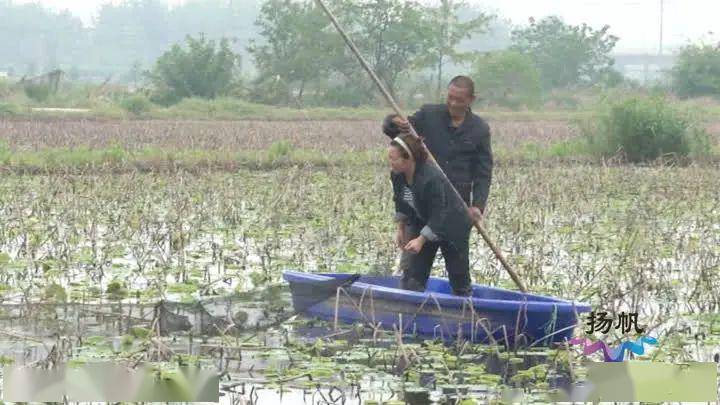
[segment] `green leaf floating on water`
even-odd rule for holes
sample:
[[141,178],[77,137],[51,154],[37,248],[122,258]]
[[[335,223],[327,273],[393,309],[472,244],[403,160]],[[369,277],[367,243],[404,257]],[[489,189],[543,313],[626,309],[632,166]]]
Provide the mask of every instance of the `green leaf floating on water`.
[[502,378],[500,375],[490,374],[485,374],[479,377],[479,379],[480,383],[488,385],[495,385],[499,384],[502,380]]
[[76,358],[78,357],[68,360],[67,365],[72,368],[79,367],[86,364],[87,363],[86,359],[82,358]]
[[325,378],[330,377],[336,374],[336,371],[331,368],[327,367],[325,368],[314,368],[310,370],[310,372],[314,379],[321,378]]
[[172,370],[161,368],[156,368],[154,375],[154,381],[146,381],[140,389],[144,392],[149,392],[145,390],[152,390],[153,393],[157,393],[172,401],[191,401],[194,399],[190,389],[190,385],[185,375],[178,370]]
[[123,350],[127,350],[131,348],[133,344],[134,340],[134,337],[130,335],[123,335],[121,341],[121,345],[123,349]]
[[96,346],[94,347],[107,345],[107,341],[106,337],[102,336],[90,336],[84,339],[84,344],[88,346]]
[[118,280],[112,280],[108,285],[106,289],[106,293],[108,297],[108,299],[113,300],[122,300],[128,296],[128,290],[124,284]]
[[51,302],[65,302],[67,299],[67,294],[64,288],[58,284],[52,283],[45,288],[44,295],[45,299]]
[[142,327],[132,327],[130,330],[131,335],[136,338],[142,339],[146,339],[152,333],[150,329]]
[[481,364],[471,364],[466,366],[463,370],[470,375],[482,375],[486,373],[486,369],[485,365]]
[[195,282],[190,282],[186,283],[177,283],[168,285],[167,290],[170,293],[179,293],[192,294],[198,291],[199,285]]

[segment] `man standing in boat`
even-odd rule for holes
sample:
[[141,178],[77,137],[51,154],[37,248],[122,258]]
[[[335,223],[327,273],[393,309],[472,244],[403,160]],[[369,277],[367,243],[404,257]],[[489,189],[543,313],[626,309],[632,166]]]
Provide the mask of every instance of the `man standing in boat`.
[[[481,219],[486,207],[491,182],[493,163],[489,125],[481,118],[472,112],[470,107],[475,100],[474,83],[468,76],[457,76],[449,82],[446,104],[426,104],[408,119],[418,134],[423,137],[425,144],[462,198],[468,207],[468,211],[473,220]],[[397,239],[402,249],[408,241],[417,239],[419,230],[408,222],[408,218],[401,213],[397,213],[398,231]],[[399,134],[409,132],[408,122],[394,114],[387,116],[383,124],[383,132],[393,139]],[[404,275],[408,274],[413,252],[403,248],[399,270]],[[467,271],[469,281],[469,243],[460,254],[462,258],[461,263],[467,263],[462,271]],[[415,288],[406,285],[405,288],[418,289],[416,284]],[[434,260],[434,255],[428,260]]]

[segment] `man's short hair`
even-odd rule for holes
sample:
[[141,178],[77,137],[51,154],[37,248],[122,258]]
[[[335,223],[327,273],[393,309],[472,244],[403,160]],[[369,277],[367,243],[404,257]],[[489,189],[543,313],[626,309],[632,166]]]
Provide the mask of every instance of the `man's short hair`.
[[474,84],[473,80],[469,77],[461,75],[457,75],[450,82],[448,86],[453,85],[460,88],[469,89],[470,95],[474,97],[475,94],[474,89]]

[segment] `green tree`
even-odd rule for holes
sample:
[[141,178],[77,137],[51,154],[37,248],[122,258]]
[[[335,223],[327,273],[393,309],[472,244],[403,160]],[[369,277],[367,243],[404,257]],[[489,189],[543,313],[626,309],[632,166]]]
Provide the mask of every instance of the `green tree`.
[[[338,15],[345,16],[344,24],[370,66],[384,83],[390,93],[395,97],[399,79],[421,64],[422,59],[431,45],[430,36],[431,30],[426,15],[427,9],[418,2],[399,0],[340,0]],[[344,47],[344,53],[336,62],[334,67],[345,76],[347,87],[360,93],[369,101],[373,100],[378,94],[373,83],[369,80],[354,56]]]
[[[265,0],[257,24],[261,29],[261,41],[253,42],[248,50],[253,56],[259,71],[255,94],[272,102],[290,102],[294,97],[301,101],[307,85],[312,85],[317,99],[348,105],[371,103],[378,96],[374,85],[336,31],[327,17],[313,0],[294,1],[288,0]],[[417,3],[400,0],[331,0],[328,4],[372,68],[391,93],[395,94],[399,78],[416,67],[429,45],[428,36],[429,29],[424,7]]]
[[489,102],[515,108],[522,105],[534,107],[540,104],[542,91],[541,92],[540,73],[531,57],[512,50],[489,52],[478,57],[473,67],[472,74],[481,97]]
[[188,0],[170,9],[169,38],[170,44],[184,41],[185,35],[196,35],[202,32],[209,38],[214,39],[226,37],[237,41],[230,44],[234,52],[241,55],[244,61],[250,56],[246,51],[246,47],[250,40],[258,36],[258,27],[254,25],[258,17],[261,6],[261,0],[244,0],[240,1],[216,0]]
[[153,104],[143,95],[138,94],[138,95],[131,96],[121,100],[120,105],[124,110],[136,116],[139,116],[151,110]]
[[198,38],[186,37],[187,48],[183,48],[178,43],[174,45],[157,60],[152,71],[148,73],[148,77],[154,89],[152,100],[162,104],[173,104],[187,97],[213,98],[226,94],[232,87],[239,62],[239,57],[229,48],[229,41],[225,38],[221,39],[218,45],[214,40],[208,40],[201,34]]
[[710,96],[720,97],[720,45],[714,46],[704,44],[702,45],[690,45],[683,48],[679,54],[677,62],[671,72],[675,90],[681,97]]
[[51,94],[51,89],[49,85],[45,83],[26,83],[23,88],[25,93],[27,97],[35,101],[39,102],[43,102],[47,100]]
[[547,89],[594,83],[601,79],[612,66],[615,60],[609,55],[619,38],[609,34],[609,26],[605,26],[599,30],[595,30],[585,24],[578,26],[567,24],[556,16],[550,16],[538,21],[531,19],[528,27],[517,29],[512,32],[512,49],[532,57],[540,71],[543,84]]
[[301,104],[306,87],[321,78],[326,77],[331,69],[329,62],[332,53],[342,49],[337,34],[324,28],[327,24],[327,18],[314,2],[300,2],[289,0],[268,0],[263,4],[256,24],[260,29],[261,41],[251,40],[247,50],[253,57],[259,73],[255,81],[253,96],[258,101],[276,104],[289,104],[296,93],[297,102]]
[[226,0],[187,0],[169,9],[167,0],[121,0],[102,3],[91,27],[84,26],[81,20],[67,11],[57,12],[37,4],[5,0],[0,0],[0,68],[25,74],[28,66],[34,66],[33,74],[42,74],[57,67],[67,71],[72,67],[77,67],[78,78],[106,79],[111,73],[114,79],[128,83],[134,80],[127,73],[137,60],[144,66],[150,66],[165,51],[176,43],[183,43],[186,35],[196,36],[203,32],[207,38],[217,40],[224,37],[238,40],[230,46],[237,54],[242,54],[249,39],[257,35],[257,29],[253,24],[259,12],[261,0],[230,1]]
[[482,12],[476,13],[470,20],[461,21],[461,14],[469,9],[466,3],[462,1],[442,0],[437,7],[431,7],[426,10],[428,43],[419,64],[430,66],[434,68],[437,80],[437,97],[443,93],[446,84],[443,76],[445,65],[450,62],[457,63],[464,63],[472,60],[474,53],[460,51],[457,46],[464,40],[472,38],[474,35],[487,32],[490,23],[494,18]]
[[139,61],[143,64],[149,65],[166,49],[173,43],[169,41],[169,29],[172,25],[169,18],[169,11],[166,3],[159,0],[124,0],[120,2],[103,4],[99,11],[93,34],[93,45],[90,53],[94,63],[104,66],[105,71],[124,75],[134,62]]
[[17,4],[10,1],[0,0],[0,67],[4,70],[12,67],[17,71],[24,71],[26,67],[31,66],[36,68],[27,74],[39,74],[58,67],[64,67],[83,59],[88,33],[79,18],[73,16],[68,12],[57,13],[44,8],[38,4]]

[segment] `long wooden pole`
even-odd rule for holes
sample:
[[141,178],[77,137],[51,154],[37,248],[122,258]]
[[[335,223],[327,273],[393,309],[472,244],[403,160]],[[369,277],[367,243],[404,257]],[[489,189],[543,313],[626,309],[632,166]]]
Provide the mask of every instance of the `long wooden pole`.
[[[391,95],[365,60],[353,42],[348,36],[335,17],[322,0],[316,0],[320,6],[328,16],[339,33],[356,56],[363,67],[371,77],[386,99],[391,105],[397,115],[406,120],[406,118]],[[502,253],[489,236],[487,232],[482,225],[481,220],[478,220],[473,223],[477,230],[521,291],[526,293],[527,289],[522,281],[504,257]],[[445,178],[449,183],[449,180],[437,163],[431,152],[428,150],[429,160],[438,167]],[[408,122],[411,134],[416,137],[419,136],[413,126]],[[462,199],[454,186],[450,183],[458,198]]]

